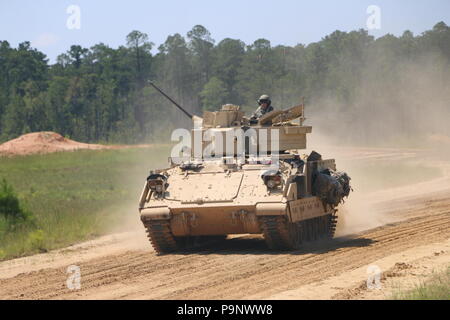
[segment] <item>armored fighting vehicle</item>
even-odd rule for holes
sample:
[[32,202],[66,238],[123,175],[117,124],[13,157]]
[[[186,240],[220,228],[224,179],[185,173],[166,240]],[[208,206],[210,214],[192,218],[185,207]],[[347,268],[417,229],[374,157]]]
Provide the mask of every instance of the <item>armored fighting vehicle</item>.
[[181,250],[203,239],[221,238],[231,234],[262,234],[269,248],[279,250],[299,249],[304,242],[334,237],[337,220],[336,208],[351,191],[350,179],[346,173],[337,172],[334,159],[324,159],[315,151],[303,156],[300,151],[306,148],[306,137],[313,127],[304,125],[304,103],[283,111],[273,111],[254,121],[245,117],[238,106],[226,105],[216,112],[205,111],[202,118],[191,115],[151,82],[154,87],[194,121],[189,147],[180,148],[180,153],[170,158],[170,168],[152,171],[146,180],[139,204],[140,215],[154,249],[159,253]]

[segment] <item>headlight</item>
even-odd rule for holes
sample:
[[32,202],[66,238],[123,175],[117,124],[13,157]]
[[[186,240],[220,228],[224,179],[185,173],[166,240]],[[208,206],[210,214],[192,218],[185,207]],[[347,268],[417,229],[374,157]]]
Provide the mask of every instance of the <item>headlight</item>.
[[266,186],[270,189],[276,188],[282,184],[282,179],[281,172],[279,171],[272,170],[268,170],[261,175],[261,176]]
[[266,184],[268,188],[274,188],[280,185],[281,183],[281,176],[270,176],[272,177],[268,177],[266,181]]

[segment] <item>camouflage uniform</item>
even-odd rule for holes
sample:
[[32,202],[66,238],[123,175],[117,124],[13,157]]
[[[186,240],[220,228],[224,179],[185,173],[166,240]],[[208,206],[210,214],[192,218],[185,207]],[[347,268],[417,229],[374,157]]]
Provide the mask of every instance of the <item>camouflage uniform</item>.
[[[260,106],[258,108],[253,114],[251,117],[251,120],[255,122],[265,114],[270,112],[274,110],[274,108],[275,107],[271,106],[271,101],[269,96],[267,95],[262,95],[257,101]],[[262,103],[262,102],[265,102],[269,105],[264,109],[263,110]]]
[[265,114],[270,112],[274,110],[273,106],[269,105],[266,109],[263,109],[261,106],[253,113],[252,118],[254,119],[258,119],[264,115]]

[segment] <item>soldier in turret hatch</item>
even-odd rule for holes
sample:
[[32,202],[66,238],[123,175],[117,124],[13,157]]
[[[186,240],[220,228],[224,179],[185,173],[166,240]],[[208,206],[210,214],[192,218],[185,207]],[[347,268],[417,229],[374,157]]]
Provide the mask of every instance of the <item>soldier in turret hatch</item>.
[[257,101],[259,106],[255,112],[251,115],[250,122],[253,123],[257,123],[259,118],[260,118],[265,114],[270,112],[274,110],[274,108],[271,104],[270,96],[266,95],[262,95]]

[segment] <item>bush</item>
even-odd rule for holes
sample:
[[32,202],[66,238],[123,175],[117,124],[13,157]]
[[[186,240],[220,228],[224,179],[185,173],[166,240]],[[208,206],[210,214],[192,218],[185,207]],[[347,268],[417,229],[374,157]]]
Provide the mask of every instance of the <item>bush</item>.
[[15,229],[19,225],[26,223],[27,224],[33,224],[34,220],[31,213],[27,211],[21,206],[20,202],[11,185],[10,186],[4,178],[0,183],[0,218],[5,221],[9,229]]

